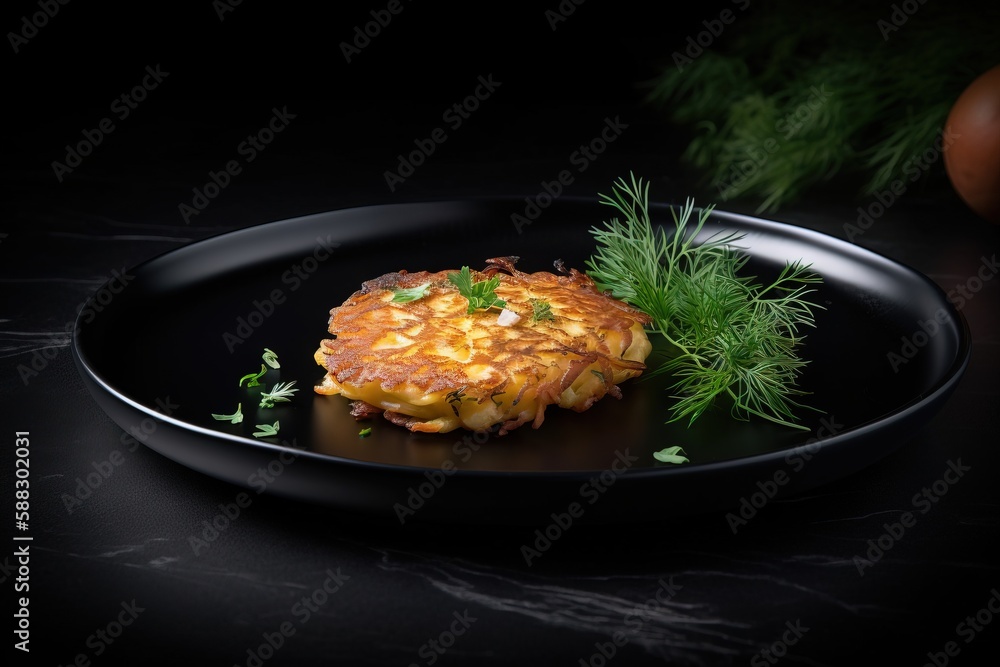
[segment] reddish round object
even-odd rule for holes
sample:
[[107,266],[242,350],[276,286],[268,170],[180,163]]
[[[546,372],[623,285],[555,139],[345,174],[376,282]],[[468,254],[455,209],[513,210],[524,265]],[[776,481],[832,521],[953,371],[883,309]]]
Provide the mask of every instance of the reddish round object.
[[1000,64],[987,71],[973,81],[957,99],[950,112],[945,125],[943,157],[947,174],[955,190],[971,209],[986,220],[1000,224]]

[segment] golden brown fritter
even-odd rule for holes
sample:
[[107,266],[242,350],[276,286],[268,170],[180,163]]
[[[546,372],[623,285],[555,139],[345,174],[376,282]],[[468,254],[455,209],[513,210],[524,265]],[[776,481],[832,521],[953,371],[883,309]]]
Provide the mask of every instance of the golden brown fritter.
[[[506,302],[507,315],[495,307],[468,313],[469,302],[447,278],[458,271],[390,273],[362,284],[362,289],[330,312],[329,331],[336,338],[323,340],[314,359],[329,372],[315,389],[319,394],[340,394],[355,401],[353,414],[360,419],[384,411],[386,418],[413,431],[446,432],[461,427],[478,431],[501,423],[500,435],[529,422],[537,429],[549,404],[584,412],[606,394],[621,398],[618,383],[641,374],[651,347],[642,326],[650,321],[648,315],[599,291],[588,276],[572,269],[566,276],[543,272],[528,274],[514,269],[515,258],[490,259],[484,272],[471,271],[475,282],[497,276],[501,282],[494,293]],[[407,303],[392,303],[395,288],[413,288],[430,283],[426,296]],[[532,319],[536,301],[549,303],[552,319]],[[506,326],[501,323],[508,319],[519,320]]]

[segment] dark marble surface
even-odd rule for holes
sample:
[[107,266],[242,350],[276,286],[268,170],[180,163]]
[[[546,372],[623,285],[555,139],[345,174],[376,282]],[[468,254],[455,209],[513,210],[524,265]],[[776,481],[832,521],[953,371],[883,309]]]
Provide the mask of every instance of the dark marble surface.
[[[575,96],[568,82],[543,95],[548,81],[582,82],[601,55],[637,80],[642,48],[561,61],[558,53],[581,52],[598,38],[545,31],[523,37],[529,47],[552,37],[544,62],[524,64],[501,37],[462,61],[461,71],[439,71],[421,91],[405,48],[385,46],[378,66],[402,68],[400,88],[371,91],[376,65],[330,65],[338,85],[324,83],[321,102],[281,78],[294,59],[260,70],[260,89],[238,101],[200,98],[213,79],[249,80],[248,74],[206,59],[217,74],[167,62],[181,50],[161,52],[168,78],[73,171],[58,181],[51,163],[112,111],[108,101],[143,78],[143,67],[160,62],[160,40],[120,61],[101,51],[90,80],[56,40],[74,40],[62,15],[17,57],[37,78],[45,72],[65,90],[90,90],[63,102],[27,99],[7,131],[0,238],[0,374],[3,504],[13,513],[14,431],[31,431],[30,656],[13,651],[17,664],[128,663],[255,665],[254,651],[270,664],[622,664],[759,665],[924,664],[955,641],[954,665],[988,664],[1000,646],[1000,618],[986,608],[1000,609],[997,401],[1000,283],[989,279],[962,308],[973,333],[972,362],[953,397],[925,428],[883,461],[807,494],[769,503],[734,535],[723,513],[673,519],[670,507],[649,507],[650,524],[574,527],[529,568],[520,555],[531,528],[461,527],[385,522],[261,495],[196,555],[188,542],[241,490],[189,470],[141,446],[131,448],[86,390],[71,359],[69,327],[79,304],[115,272],[211,235],[284,218],[350,206],[482,195],[531,195],[568,165],[572,151],[598,134],[606,118],[619,117],[630,126],[566,191],[571,196],[593,196],[630,169],[651,178],[658,201],[709,197],[676,162],[679,139],[628,85],[597,84]],[[1000,228],[975,218],[939,178],[913,187],[855,242],[914,267],[948,290],[966,282],[997,252]],[[442,122],[441,114],[493,71],[502,85],[407,181],[391,192],[383,176],[400,154]],[[243,158],[238,145],[284,107],[296,117],[203,211],[186,222],[178,207],[230,160]],[[831,185],[771,216],[842,238],[865,200]],[[913,498],[959,460],[970,469],[876,563],[860,572],[855,560],[914,504]],[[0,559],[8,641],[14,621],[17,544],[10,540]],[[80,481],[112,461],[113,472],[79,504],[65,504]],[[62,70],[26,60],[44,48],[67,55]],[[284,626],[287,635],[273,657],[259,647]],[[248,4],[212,30],[239,30],[239,14],[257,12]],[[719,207],[749,213],[756,202],[739,200]],[[140,363],[166,373],[153,349]],[[421,62],[424,66],[449,50],[438,44]],[[327,59],[340,59],[335,37],[325,45]],[[102,58],[119,66],[106,74],[95,70]],[[993,620],[976,631],[965,619]],[[587,2],[577,10],[605,16]]]

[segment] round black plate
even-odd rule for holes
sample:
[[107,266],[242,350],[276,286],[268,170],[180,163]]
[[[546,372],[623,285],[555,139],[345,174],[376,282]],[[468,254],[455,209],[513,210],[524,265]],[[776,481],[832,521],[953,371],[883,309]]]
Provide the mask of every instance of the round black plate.
[[[914,270],[856,246],[800,227],[715,211],[704,232],[735,231],[746,234],[740,244],[751,257],[746,270],[766,280],[788,260],[802,259],[825,279],[815,298],[823,306],[801,352],[810,362],[801,382],[815,411],[802,411],[803,432],[761,420],[735,421],[723,405],[694,423],[668,423],[669,377],[627,382],[621,402],[608,397],[583,414],[551,408],[541,429],[522,428],[502,437],[456,431],[445,435],[413,434],[382,419],[360,424],[348,415],[348,400],[313,393],[324,372],[311,358],[326,330],[329,312],[367,280],[391,271],[481,268],[489,257],[518,255],[522,271],[551,270],[554,259],[581,270],[594,245],[588,229],[604,220],[610,209],[590,200],[558,200],[529,226],[517,227],[510,218],[524,202],[495,200],[390,205],[342,210],[262,225],[207,239],[157,257],[131,270],[126,282],[102,287],[81,314],[72,346],[78,368],[98,403],[121,427],[155,451],[194,469],[254,491],[409,519],[516,523],[545,521],[572,508],[578,521],[639,521],[660,515],[649,508],[664,507],[674,514],[735,507],[746,497],[800,492],[859,470],[893,451],[943,404],[967,366],[971,345],[966,322],[935,284]],[[277,352],[282,367],[265,375],[264,384],[295,380],[300,390],[291,402],[265,411],[257,408],[259,388],[238,387],[239,377],[259,369],[264,348]],[[682,445],[691,463],[673,466],[655,461],[653,451]],[[278,437],[254,439],[255,424],[281,422]],[[212,419],[212,413],[232,413],[240,402],[246,419],[239,425]],[[651,206],[655,222],[671,225],[670,206]],[[370,424],[371,436],[358,436]]]

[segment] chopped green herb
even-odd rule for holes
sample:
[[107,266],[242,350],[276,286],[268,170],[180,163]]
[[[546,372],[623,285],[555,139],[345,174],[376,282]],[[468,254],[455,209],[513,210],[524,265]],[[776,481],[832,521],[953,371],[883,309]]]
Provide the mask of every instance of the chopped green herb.
[[261,399],[259,407],[264,408],[272,408],[276,402],[289,402],[291,397],[299,389],[291,389],[292,385],[297,381],[292,381],[285,383],[277,383],[270,392],[262,392]]
[[504,308],[507,304],[495,294],[494,290],[500,285],[500,279],[496,277],[474,283],[468,266],[463,266],[459,273],[452,273],[448,274],[448,280],[457,287],[460,293],[469,300],[468,314],[472,314],[476,309],[488,309],[492,307]]
[[462,387],[449,393],[446,396],[446,400],[451,406],[456,416],[459,416],[459,409],[463,400],[465,397],[465,392],[466,386]]
[[241,411],[241,403],[239,403],[236,412],[230,415],[218,414],[212,414],[212,417],[217,420],[224,421],[229,421],[234,424],[242,423],[243,419],[243,415]]
[[542,320],[554,320],[555,318],[554,314],[552,313],[550,304],[544,300],[536,299],[530,299],[533,311],[531,317],[531,322],[536,323]]
[[591,373],[600,379],[601,381],[606,383],[606,378],[603,372],[599,371],[595,369],[591,369]]
[[264,424],[255,426],[258,431],[253,433],[253,437],[268,437],[277,435],[280,427],[279,425],[279,421],[275,421],[273,425]]
[[431,283],[425,283],[414,288],[393,288],[394,296],[391,301],[394,303],[408,303],[422,298],[427,295]]
[[504,395],[506,391],[496,391],[498,392],[493,392],[490,396],[491,401],[498,407],[502,407],[502,400],[497,401],[496,397]]
[[362,438],[368,437],[372,432],[372,428],[371,427],[367,427],[360,430],[358,435]]
[[267,348],[264,348],[265,351],[262,357],[263,361],[269,366],[274,369],[279,369],[280,365],[277,359],[277,354]]
[[243,386],[243,382],[249,379],[248,388],[260,385],[259,379],[266,373],[266,368],[263,363],[259,372],[257,373],[251,373],[242,377],[239,382],[239,386]]
[[665,463],[678,464],[688,463],[689,459],[685,456],[682,456],[684,450],[679,446],[672,446],[653,453],[653,457],[657,460]]

